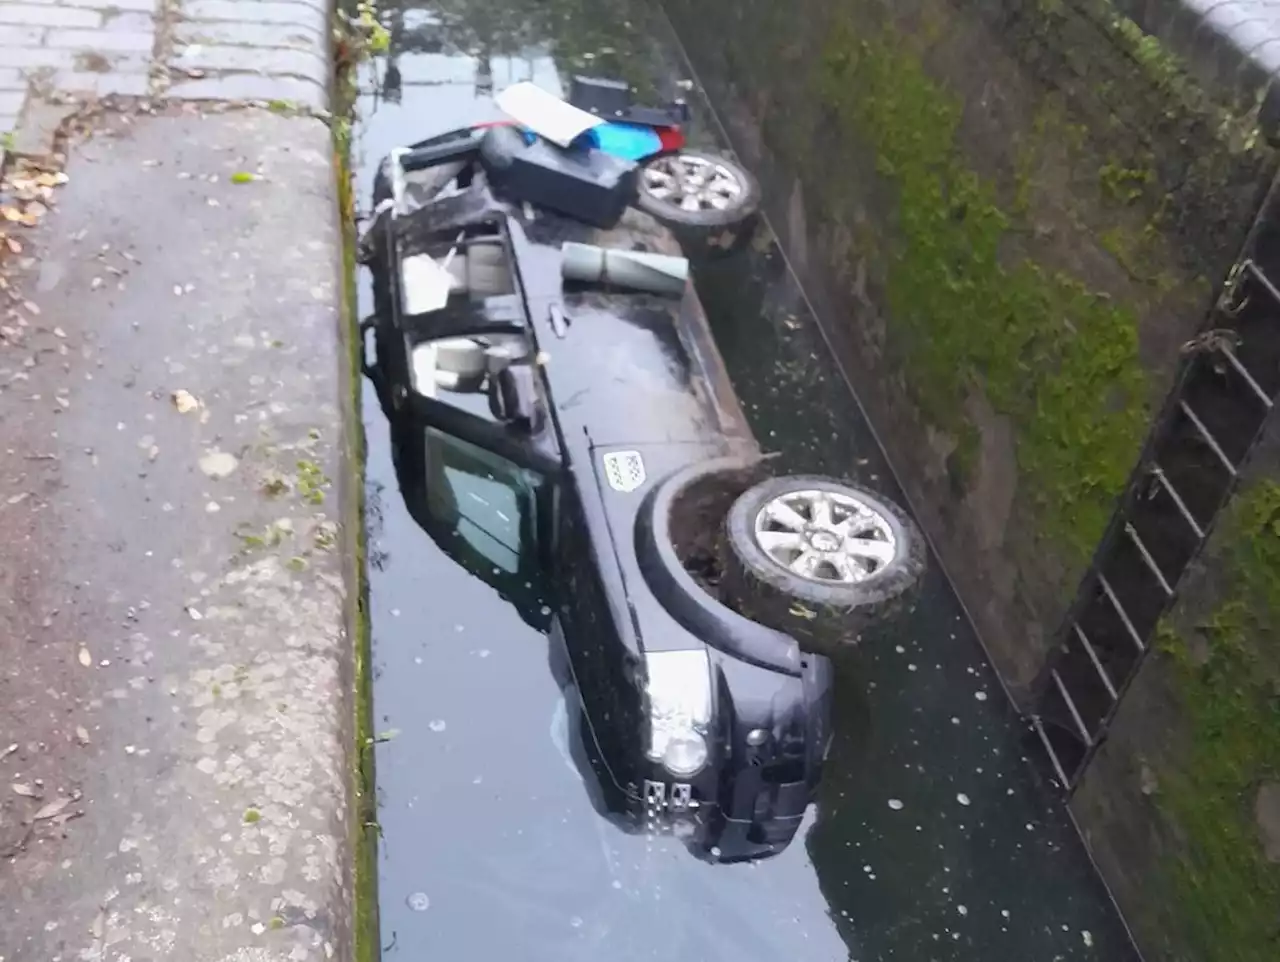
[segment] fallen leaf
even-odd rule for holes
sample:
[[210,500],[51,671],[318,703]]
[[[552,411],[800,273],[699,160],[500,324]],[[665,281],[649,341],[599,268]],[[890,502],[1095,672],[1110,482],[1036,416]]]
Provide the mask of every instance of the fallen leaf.
[[78,658],[80,664],[85,667],[90,667],[92,664],[92,657],[87,648],[83,647],[79,649]]
[[90,741],[90,737],[87,729],[82,726],[77,726],[75,729],[75,734],[78,741],[82,744],[87,745]]
[[15,783],[11,785],[13,793],[25,797],[34,798],[38,797],[38,792],[29,785],[24,783]]
[[30,496],[29,492],[24,492],[19,494],[9,497],[6,502],[9,505],[15,505],[20,503],[25,500]]
[[200,406],[200,401],[186,390],[180,389],[173,392],[172,397],[172,401],[179,413],[184,414],[197,410]]
[[33,817],[33,820],[38,821],[51,818],[58,815],[71,803],[72,799],[64,796],[47,803],[38,810]]
[[10,237],[6,237],[5,242],[10,252],[14,254],[19,254],[23,251],[23,247],[20,241],[15,238]]
[[0,752],[0,758],[5,757],[17,751],[20,746],[18,743],[12,743],[2,752]]

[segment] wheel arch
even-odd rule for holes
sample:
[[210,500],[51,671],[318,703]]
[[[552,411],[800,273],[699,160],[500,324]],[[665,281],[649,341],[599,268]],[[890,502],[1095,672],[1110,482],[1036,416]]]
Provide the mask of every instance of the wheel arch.
[[679,498],[695,483],[722,476],[733,483],[749,484],[767,475],[764,457],[727,456],[698,462],[671,473],[648,492],[636,516],[635,544],[639,566],[654,596],[681,625],[709,645],[755,666],[799,677],[803,670],[800,646],[794,638],[744,617],[705,590],[687,569],[680,556],[672,532],[672,516]]

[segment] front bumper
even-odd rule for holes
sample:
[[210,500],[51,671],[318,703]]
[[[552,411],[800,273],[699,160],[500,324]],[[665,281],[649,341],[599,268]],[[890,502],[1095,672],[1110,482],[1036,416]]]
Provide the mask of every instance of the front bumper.
[[801,824],[819,782],[829,740],[833,674],[829,660],[818,656],[807,657],[800,677],[787,676],[743,663],[716,651],[710,654],[717,683],[717,712],[710,729],[712,745],[707,766],[688,782],[675,779],[658,764],[650,762],[632,799],[647,830],[675,833],[697,857],[718,863],[753,860],[777,855],[789,845]]

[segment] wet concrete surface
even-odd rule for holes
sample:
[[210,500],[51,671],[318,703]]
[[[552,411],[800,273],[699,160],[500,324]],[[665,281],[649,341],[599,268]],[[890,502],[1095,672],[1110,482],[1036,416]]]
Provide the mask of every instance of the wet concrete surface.
[[5,263],[5,287],[27,299],[19,321],[11,312],[0,349],[0,593],[0,638],[0,962],[331,959],[344,943],[350,895],[344,886],[348,726],[345,562],[338,541],[346,461],[340,407],[350,394],[339,336],[340,235],[332,193],[331,134],[322,122],[242,109],[207,115],[176,108],[157,112],[101,111],[82,116],[94,136],[70,138],[66,175],[40,225],[23,234],[23,257]]
[[[899,624],[873,632],[838,662],[837,735],[818,803],[790,849],[767,861],[734,865],[700,863],[673,838],[624,833],[599,814],[590,769],[574,762],[576,695],[560,689],[555,646],[540,630],[536,614],[555,589],[525,573],[512,532],[480,531],[470,538],[505,574],[459,565],[418,527],[398,489],[390,430],[371,388],[365,387],[375,725],[384,735],[378,747],[379,893],[384,958],[419,958],[431,953],[526,960],[678,957],[701,960],[1017,960],[1131,959],[1134,950],[1065,812],[1029,755],[1030,745],[945,579],[933,564],[917,611]],[[369,197],[374,166],[393,146],[496,115],[485,88],[530,78],[554,91],[566,71],[618,72],[667,90],[690,76],[660,14],[642,3],[421,3],[393,11],[391,60],[374,63],[364,79],[358,147],[360,197]],[[699,265],[697,284],[742,403],[764,448],[779,452],[789,471],[845,475],[900,497],[883,457],[775,245],[765,233],[754,248],[715,266]],[[704,105],[695,100],[697,137],[712,138]],[[394,99],[385,98],[389,64]]]

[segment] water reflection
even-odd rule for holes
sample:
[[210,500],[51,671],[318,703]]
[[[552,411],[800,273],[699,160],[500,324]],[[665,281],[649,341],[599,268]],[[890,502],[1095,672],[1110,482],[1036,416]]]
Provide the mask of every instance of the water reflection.
[[[467,526],[457,501],[426,505],[425,436],[385,421],[375,395],[365,392],[370,488],[383,490],[371,552],[383,562],[371,572],[377,727],[401,732],[378,748],[381,918],[387,957],[438,954],[521,960],[636,959],[832,962],[843,960],[1129,959],[1128,942],[1065,815],[1023,759],[1021,733],[948,587],[934,569],[913,619],[866,642],[840,664],[837,729],[817,807],[790,848],[767,862],[716,866],[692,859],[679,838],[623,830],[582,733],[580,706],[547,633],[555,600],[522,550],[520,500],[502,483],[473,490],[505,518]],[[563,70],[584,69],[674,82],[669,64],[680,59],[648,4],[623,0],[465,0],[388,4],[392,40],[387,60],[370,65],[362,107],[360,196],[369,197],[375,163],[398,144],[495,116],[487,91],[526,78],[558,91]],[[726,361],[759,438],[786,458],[789,470],[844,474],[884,488],[889,475],[776,251],[770,247],[698,272],[699,286]],[[482,474],[487,472],[456,461],[443,472]]]

